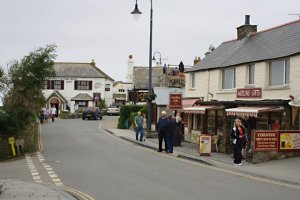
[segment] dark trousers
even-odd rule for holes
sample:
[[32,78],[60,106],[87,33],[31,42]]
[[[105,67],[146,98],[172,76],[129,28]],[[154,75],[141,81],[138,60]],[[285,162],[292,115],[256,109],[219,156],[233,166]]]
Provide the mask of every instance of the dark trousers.
[[167,133],[167,141],[168,151],[169,153],[173,153],[173,133],[169,133],[168,135]]
[[167,141],[166,134],[165,132],[161,132],[158,134],[159,144],[159,151],[162,151],[162,143],[164,139],[165,147],[165,151],[169,150],[168,149]]
[[55,120],[55,114],[52,114],[52,122],[56,121]]
[[242,160],[242,156],[241,151],[242,150],[241,145],[238,144],[234,144],[234,163],[236,164],[240,164]]

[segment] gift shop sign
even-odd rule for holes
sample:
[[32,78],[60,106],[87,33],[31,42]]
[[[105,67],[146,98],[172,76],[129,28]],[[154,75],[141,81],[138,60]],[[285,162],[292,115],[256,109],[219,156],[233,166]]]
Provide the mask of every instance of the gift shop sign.
[[182,94],[170,94],[169,99],[169,109],[182,109]]
[[254,133],[254,150],[257,151],[276,151],[278,150],[278,146],[279,134],[277,131],[258,131]]
[[261,98],[262,96],[262,88],[243,88],[241,89],[237,89],[236,97],[239,98]]

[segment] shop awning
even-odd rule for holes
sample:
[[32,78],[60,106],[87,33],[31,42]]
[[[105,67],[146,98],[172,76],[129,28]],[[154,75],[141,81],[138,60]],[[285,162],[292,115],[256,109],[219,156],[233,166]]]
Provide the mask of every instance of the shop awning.
[[226,115],[229,116],[247,117],[257,117],[258,113],[267,112],[280,111],[280,108],[276,107],[235,107],[237,108],[232,108],[224,110],[226,111]]
[[183,99],[182,102],[183,108],[185,108],[192,107],[197,101],[201,101],[198,99]]
[[184,108],[183,111],[185,113],[203,114],[205,114],[206,109],[207,110],[218,109],[222,108],[221,106],[207,105],[204,106],[204,105],[200,106],[196,106]]

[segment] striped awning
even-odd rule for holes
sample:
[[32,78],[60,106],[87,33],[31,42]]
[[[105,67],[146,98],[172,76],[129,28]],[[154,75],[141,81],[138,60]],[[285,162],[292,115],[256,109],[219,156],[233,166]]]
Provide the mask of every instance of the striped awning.
[[238,107],[234,108],[230,108],[225,110],[227,116],[231,116],[246,117],[257,117],[258,113],[267,112],[280,111],[280,108],[276,107]]
[[200,106],[196,106],[184,108],[183,111],[185,113],[201,114],[205,114],[206,109],[207,110],[216,109],[222,108],[223,107],[212,105],[202,105]]

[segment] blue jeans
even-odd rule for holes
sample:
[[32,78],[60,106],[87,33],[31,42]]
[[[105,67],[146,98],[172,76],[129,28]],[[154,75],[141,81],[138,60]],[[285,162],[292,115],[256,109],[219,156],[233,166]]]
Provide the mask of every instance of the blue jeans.
[[137,127],[135,131],[136,131],[136,140],[138,140],[139,132],[141,134],[140,137],[140,141],[143,141],[143,137],[144,131],[142,125],[141,125]]

